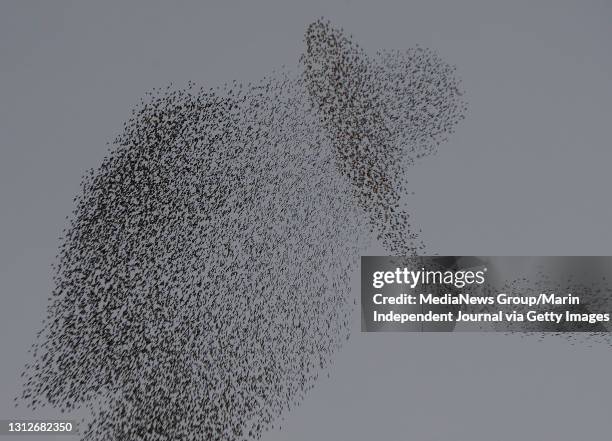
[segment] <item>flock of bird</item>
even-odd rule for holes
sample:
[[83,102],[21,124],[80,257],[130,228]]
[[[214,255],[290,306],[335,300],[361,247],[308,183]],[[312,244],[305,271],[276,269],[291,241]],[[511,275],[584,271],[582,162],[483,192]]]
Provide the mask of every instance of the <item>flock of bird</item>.
[[54,289],[49,299],[48,314],[32,348],[32,361],[25,367],[21,402],[32,408],[49,405],[68,412],[85,408],[89,415],[81,435],[84,440],[256,440],[302,400],[348,336],[354,306],[349,279],[361,253],[373,239],[381,242],[391,254],[416,255],[424,249],[402,202],[406,170],[417,158],[433,153],[464,117],[466,107],[455,70],[431,50],[383,51],[368,56],[345,32],[321,18],[306,28],[305,49],[296,71],[282,70],[251,84],[231,83],[213,90],[190,85],[155,90],[142,100],[100,166],[85,175],[54,266]]

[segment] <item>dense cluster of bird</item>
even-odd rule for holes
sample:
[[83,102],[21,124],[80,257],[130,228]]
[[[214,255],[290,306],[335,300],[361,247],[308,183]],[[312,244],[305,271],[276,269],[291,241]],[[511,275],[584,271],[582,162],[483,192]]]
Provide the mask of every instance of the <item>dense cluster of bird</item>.
[[435,152],[437,146],[451,134],[459,121],[465,117],[466,106],[454,67],[446,63],[432,50],[419,47],[405,51],[381,51],[370,57],[344,33],[322,22],[316,22],[307,29],[306,54],[302,57],[305,83],[322,125],[329,134],[337,156],[338,171],[352,182],[356,190],[356,201],[369,217],[369,221],[377,238],[392,255],[411,255],[423,253],[424,245],[418,238],[417,231],[411,227],[408,213],[402,206],[402,196],[407,193],[406,182],[406,169],[414,160]]
[[405,52],[380,52],[369,57],[351,38],[322,19],[308,26],[298,72],[278,71],[260,81],[248,84],[232,83],[217,89],[204,89],[191,84],[184,88],[155,90],[140,103],[100,166],[85,176],[55,264],[55,287],[49,301],[48,315],[32,349],[33,358],[24,371],[23,401],[31,408],[49,404],[65,411],[87,409],[91,415],[81,435],[88,440],[230,440],[257,439],[302,399],[348,335],[353,303],[348,280],[361,252],[373,238],[382,241],[391,254],[415,254],[423,248],[401,203],[405,168],[417,158],[433,152],[463,117],[465,106],[455,72],[432,51],[418,48]]

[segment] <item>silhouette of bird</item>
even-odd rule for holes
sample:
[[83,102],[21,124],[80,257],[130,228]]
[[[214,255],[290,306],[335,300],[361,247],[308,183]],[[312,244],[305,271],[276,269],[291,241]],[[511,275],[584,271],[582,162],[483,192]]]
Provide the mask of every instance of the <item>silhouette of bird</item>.
[[347,338],[353,303],[350,295],[349,274],[369,242],[379,240],[391,254],[417,254],[425,249],[403,203],[406,169],[420,157],[434,153],[438,144],[446,140],[467,110],[456,71],[431,50],[381,51],[369,56],[350,36],[321,18],[308,26],[297,72],[283,68],[261,80],[243,84],[234,81],[213,90],[190,83],[184,88],[164,87],[147,94],[133,112],[100,166],[86,173],[55,264],[54,289],[49,300],[48,317],[32,350],[33,361],[26,366],[22,399],[28,406],[50,405],[66,411],[85,407],[92,415],[82,431],[83,440],[256,440],[287,411],[297,406]]

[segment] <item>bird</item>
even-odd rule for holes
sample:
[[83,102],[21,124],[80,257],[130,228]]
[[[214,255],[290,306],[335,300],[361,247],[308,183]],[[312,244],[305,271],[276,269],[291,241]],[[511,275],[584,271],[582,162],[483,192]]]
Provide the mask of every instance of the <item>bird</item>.
[[362,252],[377,241],[391,254],[414,255],[426,249],[402,199],[407,193],[406,172],[419,158],[434,154],[463,118],[468,108],[457,71],[432,49],[381,50],[369,55],[349,34],[322,17],[306,26],[303,51],[292,68],[276,69],[263,79],[211,88],[191,82],[181,88],[173,84],[151,90],[135,108],[100,165],[85,173],[54,264],[54,287],[48,301],[48,315],[32,348],[32,360],[24,367],[24,383],[19,401],[32,409],[44,404],[67,412],[84,408],[89,414],[80,433],[83,440],[253,440],[280,423],[286,413],[297,407],[348,338],[354,302],[350,292],[350,275]]

